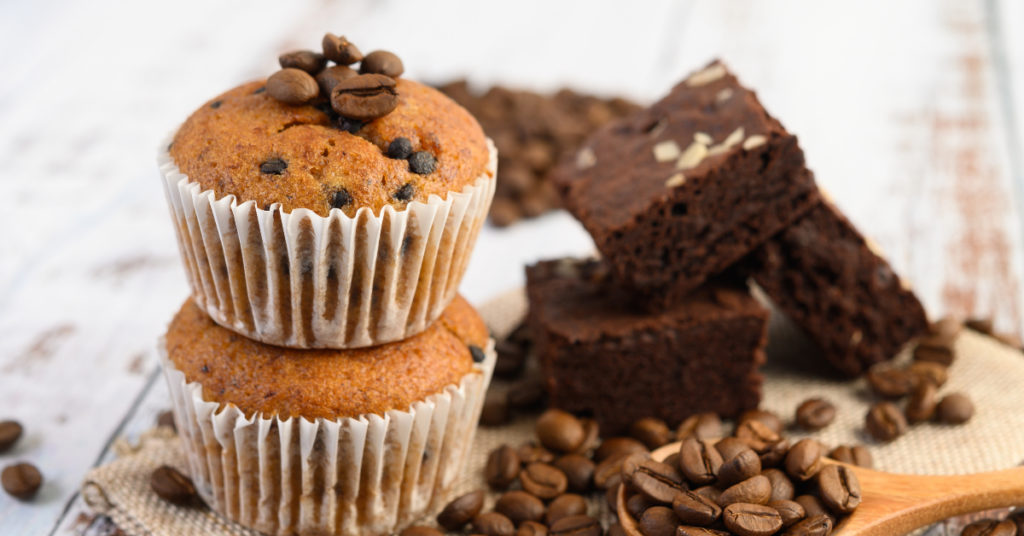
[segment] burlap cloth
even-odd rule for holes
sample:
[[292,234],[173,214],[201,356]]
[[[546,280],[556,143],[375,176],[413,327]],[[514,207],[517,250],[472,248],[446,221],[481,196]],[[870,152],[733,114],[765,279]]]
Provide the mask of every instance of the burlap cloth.
[[[828,445],[863,443],[870,445],[878,469],[896,473],[959,474],[1008,468],[1024,461],[1024,359],[1019,351],[988,337],[965,330],[957,342],[958,357],[950,372],[949,382],[939,392],[966,391],[978,406],[976,416],[965,426],[951,427],[929,424],[912,427],[910,433],[887,445],[874,444],[864,433],[863,419],[871,399],[863,380],[852,382],[823,379],[820,374],[805,372],[814,365],[813,355],[792,328],[773,318],[763,407],[789,417],[800,402],[811,396],[824,396],[839,408],[836,421],[816,436]],[[144,433],[136,446],[120,442],[121,457],[88,473],[82,487],[83,498],[92,509],[111,518],[129,536],[254,535],[258,534],[225,521],[206,508],[179,508],[158,498],[149,488],[149,473],[164,463],[185,470],[187,466],[178,439],[169,429],[161,428]],[[470,463],[457,492],[484,487],[482,471],[488,452],[503,443],[519,444],[532,438],[532,419],[521,418],[507,426],[478,430]],[[508,333],[525,313],[526,303],[521,291],[513,291],[484,304],[479,310],[498,338]],[[952,536],[966,520],[950,520],[928,530],[928,536]],[[602,499],[596,495],[591,502],[591,514],[608,521],[612,515]],[[504,389],[508,386],[496,380],[491,389]],[[792,361],[804,362],[795,368]]]

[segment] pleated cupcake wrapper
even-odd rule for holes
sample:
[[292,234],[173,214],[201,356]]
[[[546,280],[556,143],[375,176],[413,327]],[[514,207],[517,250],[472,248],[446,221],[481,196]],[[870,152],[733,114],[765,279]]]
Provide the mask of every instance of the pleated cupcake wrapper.
[[432,194],[426,202],[411,201],[403,211],[386,205],[377,216],[364,206],[352,218],[334,208],[326,218],[304,208],[285,212],[278,203],[265,210],[252,201],[240,203],[233,194],[217,199],[213,190],[205,190],[181,172],[166,149],[157,157],[180,248],[195,301],[220,325],[263,343],[300,348],[354,348],[401,340],[424,331],[453,300],[494,194],[497,156],[493,143],[488,139],[489,161],[485,172],[460,192],[449,192],[444,199]]
[[235,406],[205,401],[200,383],[189,382],[167,357],[164,340],[158,344],[176,423],[184,444],[190,472],[198,492],[209,506],[230,520],[272,535],[311,534],[363,535],[386,534],[444,506],[469,457],[478,420],[495,361],[494,341],[488,342],[484,361],[458,383],[413,405],[407,410],[335,420],[246,416]]

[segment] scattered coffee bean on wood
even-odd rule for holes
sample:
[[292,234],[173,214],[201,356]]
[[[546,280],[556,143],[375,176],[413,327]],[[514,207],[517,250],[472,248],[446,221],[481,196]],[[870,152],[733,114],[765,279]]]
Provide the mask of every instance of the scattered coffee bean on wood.
[[422,175],[427,175],[434,172],[437,166],[437,160],[432,154],[426,151],[418,151],[411,154],[408,159],[410,172]]
[[31,500],[37,493],[43,482],[43,478],[39,470],[33,464],[21,462],[5,467],[0,475],[0,483],[5,491],[10,495],[20,500],[25,501]]
[[520,468],[520,460],[516,449],[507,445],[502,445],[491,452],[488,457],[484,471],[486,481],[491,488],[497,490],[502,490],[506,489],[514,482],[518,475]]
[[325,67],[327,59],[322,54],[307,50],[300,50],[283,54],[279,56],[279,63],[282,68],[292,68],[299,69],[313,75],[318,73]]
[[889,442],[904,434],[908,427],[907,422],[902,412],[898,407],[890,402],[879,402],[872,406],[867,414],[865,422],[866,428],[870,435],[880,442]]
[[936,408],[936,416],[939,422],[946,424],[961,424],[965,423],[973,417],[975,411],[974,404],[968,396],[962,393],[951,393],[942,398],[939,402]]
[[395,81],[389,77],[377,74],[362,74],[353,77],[338,81],[334,87],[330,96],[331,103],[333,110],[343,117],[364,121],[370,121],[386,115],[395,109],[398,103],[398,96],[395,86]]
[[557,409],[549,409],[538,417],[535,426],[536,435],[543,446],[555,452],[566,453],[576,450],[585,440],[585,431],[580,421],[570,413]]
[[541,499],[550,500],[565,492],[568,486],[567,478],[562,472],[553,466],[545,463],[535,462],[527,465],[520,473],[519,480],[524,490]]
[[375,74],[380,74],[394,78],[397,78],[403,74],[404,68],[402,61],[398,56],[391,52],[383,50],[378,50],[369,53],[361,60],[359,73],[364,74],[368,73]]
[[413,148],[410,139],[403,137],[398,137],[390,142],[387,149],[386,154],[389,158],[404,160],[408,158],[412,153]]
[[820,398],[812,398],[805,401],[798,406],[795,417],[797,424],[802,428],[809,431],[814,431],[822,429],[832,423],[836,415],[836,407],[830,402]]
[[196,490],[191,479],[173,467],[164,464],[152,472],[150,479],[150,487],[160,498],[173,504],[184,505],[188,504],[196,499]]
[[494,510],[502,514],[512,521],[516,526],[526,521],[531,521],[538,522],[542,520],[546,512],[546,508],[544,504],[540,499],[525,491],[519,490],[514,490],[506,493],[499,497],[494,506]]
[[324,56],[329,60],[341,65],[350,65],[358,62],[363,59],[363,55],[356,46],[351,43],[343,36],[338,36],[331,33],[327,33],[322,40],[322,47]]
[[484,502],[485,494],[483,490],[476,490],[460,496],[448,503],[442,511],[438,514],[436,519],[439,525],[450,531],[458,530],[468,523],[479,514],[482,509]]
[[310,102],[319,95],[319,86],[316,80],[308,73],[302,70],[294,68],[285,68],[275,73],[268,78],[266,86],[268,95],[277,100],[289,105],[302,105]]
[[0,423],[0,453],[10,450],[22,435],[23,433],[23,427],[19,422],[12,420],[6,420],[1,422]]

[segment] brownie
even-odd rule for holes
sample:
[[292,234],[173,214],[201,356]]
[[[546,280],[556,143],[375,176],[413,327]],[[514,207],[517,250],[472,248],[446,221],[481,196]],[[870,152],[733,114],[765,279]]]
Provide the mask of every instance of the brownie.
[[825,357],[836,369],[852,377],[865,372],[871,365],[894,357],[906,343],[926,330],[928,324],[923,307],[908,285],[894,273],[872,242],[863,237],[832,203],[824,200],[794,224],[770,240],[745,259],[741,266],[765,292],[777,306],[820,347]]
[[564,205],[583,224],[618,279],[630,287],[654,310],[667,308],[708,278],[726,269],[810,209],[819,200],[812,176],[804,173],[805,159],[795,137],[765,111],[754,92],[741,86],[734,75],[716,61],[675,86],[667,96],[648,108],[607,125],[591,136],[571,159],[564,160],[552,177],[563,198]]
[[541,262],[527,268],[527,290],[530,303],[529,320],[551,405],[593,417],[600,423],[602,434],[618,434],[640,417],[659,417],[674,426],[693,413],[712,411],[728,417],[759,406],[762,378],[758,368],[764,361],[768,312],[751,297],[742,281],[713,279],[665,311],[653,312],[629,305],[629,292],[612,283],[607,265],[598,260],[562,260]]

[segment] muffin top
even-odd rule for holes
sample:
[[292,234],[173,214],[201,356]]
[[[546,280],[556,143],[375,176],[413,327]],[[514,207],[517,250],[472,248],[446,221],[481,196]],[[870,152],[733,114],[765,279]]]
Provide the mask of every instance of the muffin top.
[[[378,214],[385,205],[402,209],[411,201],[426,202],[431,194],[445,198],[449,192],[460,191],[487,171],[489,151],[484,133],[475,119],[464,109],[437,90],[400,77],[394,82],[399,101],[390,113],[367,122],[349,121],[341,129],[325,97],[300,105],[290,105],[271,97],[264,81],[255,81],[239,86],[211,100],[193,113],[180,128],[170,146],[170,154],[178,168],[205,190],[213,190],[218,198],[234,194],[239,202],[254,201],[263,209],[278,202],[286,212],[303,207],[326,217],[333,206],[352,216],[363,206]],[[390,158],[387,151],[392,141],[406,137],[413,153],[426,152],[435,159],[434,165],[415,169],[414,159]]]
[[484,348],[489,336],[482,319],[461,296],[457,296],[433,325],[425,331],[408,339],[378,346],[348,350],[298,350],[267,345],[248,339],[218,325],[189,298],[170,324],[166,338],[167,357],[190,381],[202,384],[204,399],[222,404],[233,404],[249,416],[257,412],[265,416],[337,419],[368,414],[382,414],[390,410],[407,410],[410,405],[459,382],[474,366],[471,347]]

